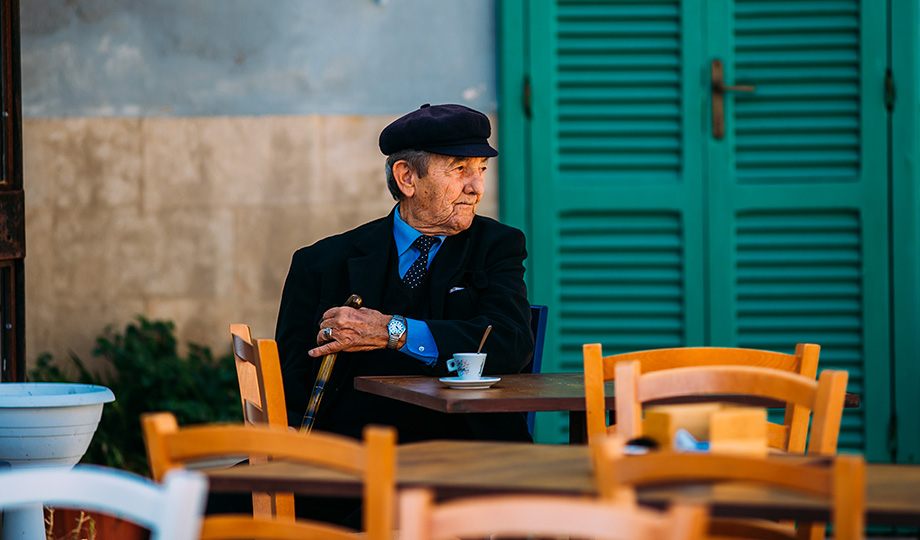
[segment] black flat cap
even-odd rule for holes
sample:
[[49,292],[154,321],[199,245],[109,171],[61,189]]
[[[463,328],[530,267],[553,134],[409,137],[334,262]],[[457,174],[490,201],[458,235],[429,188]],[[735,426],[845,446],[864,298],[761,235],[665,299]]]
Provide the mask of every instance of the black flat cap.
[[395,120],[382,131],[379,138],[379,147],[383,154],[388,155],[407,149],[421,150],[444,155],[460,157],[495,157],[499,153],[490,146],[487,140],[491,134],[491,127],[488,117],[480,112],[465,106],[456,104],[432,105],[425,104],[418,109]]

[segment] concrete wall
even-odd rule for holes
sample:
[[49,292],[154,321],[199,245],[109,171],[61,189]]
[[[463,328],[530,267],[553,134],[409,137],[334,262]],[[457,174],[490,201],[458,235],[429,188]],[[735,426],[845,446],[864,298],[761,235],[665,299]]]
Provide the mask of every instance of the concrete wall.
[[485,111],[495,111],[495,0],[57,0],[21,1],[23,108],[25,117],[104,116],[302,115],[307,114],[386,115],[408,111],[424,103],[460,102]]
[[[26,344],[29,363],[42,351],[63,358],[71,351],[88,360],[95,338],[110,324],[120,329],[137,315],[175,320],[180,340],[210,345],[217,353],[228,352],[228,323],[250,323],[256,336],[272,336],[282,286],[293,250],[387,213],[394,204],[386,190],[376,136],[389,121],[425,102],[460,102],[486,111],[495,120],[494,17],[492,1],[431,2],[427,0],[243,1],[78,1],[64,3],[32,0],[22,3],[24,182],[26,197]],[[497,164],[493,162],[481,214],[497,215]]]

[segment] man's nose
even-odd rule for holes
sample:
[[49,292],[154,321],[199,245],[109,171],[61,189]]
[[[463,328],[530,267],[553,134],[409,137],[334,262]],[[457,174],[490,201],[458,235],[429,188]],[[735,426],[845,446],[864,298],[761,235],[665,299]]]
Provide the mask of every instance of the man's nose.
[[468,193],[480,195],[484,192],[485,182],[483,171],[475,170],[470,172],[467,178],[465,186],[465,191]]

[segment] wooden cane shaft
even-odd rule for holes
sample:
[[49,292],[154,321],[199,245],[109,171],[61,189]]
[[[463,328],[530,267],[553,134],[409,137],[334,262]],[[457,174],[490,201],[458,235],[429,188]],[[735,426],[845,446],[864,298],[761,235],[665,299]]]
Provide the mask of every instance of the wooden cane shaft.
[[[309,433],[312,429],[319,406],[324,392],[325,386],[329,379],[337,357],[336,353],[325,354],[322,360],[320,367],[308,405],[307,409],[304,414],[301,426],[300,431],[304,433]],[[360,296],[354,294],[349,297],[344,306],[357,309],[361,307],[362,300]]]

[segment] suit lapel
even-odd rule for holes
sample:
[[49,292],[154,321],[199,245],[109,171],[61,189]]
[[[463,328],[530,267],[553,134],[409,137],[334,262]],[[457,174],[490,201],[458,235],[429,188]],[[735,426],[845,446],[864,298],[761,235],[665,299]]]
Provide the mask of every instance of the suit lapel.
[[458,279],[461,269],[465,268],[469,243],[469,235],[467,230],[456,235],[447,237],[443,245],[438,251],[430,268],[431,275],[430,280],[429,299],[432,317],[437,318],[443,317],[445,299],[448,293],[448,287]]
[[387,266],[390,252],[393,248],[392,216],[392,210],[389,216],[368,229],[366,234],[359,238],[354,246],[358,254],[347,261],[348,275],[353,294],[361,296],[363,306],[379,309],[381,305],[385,286]]

